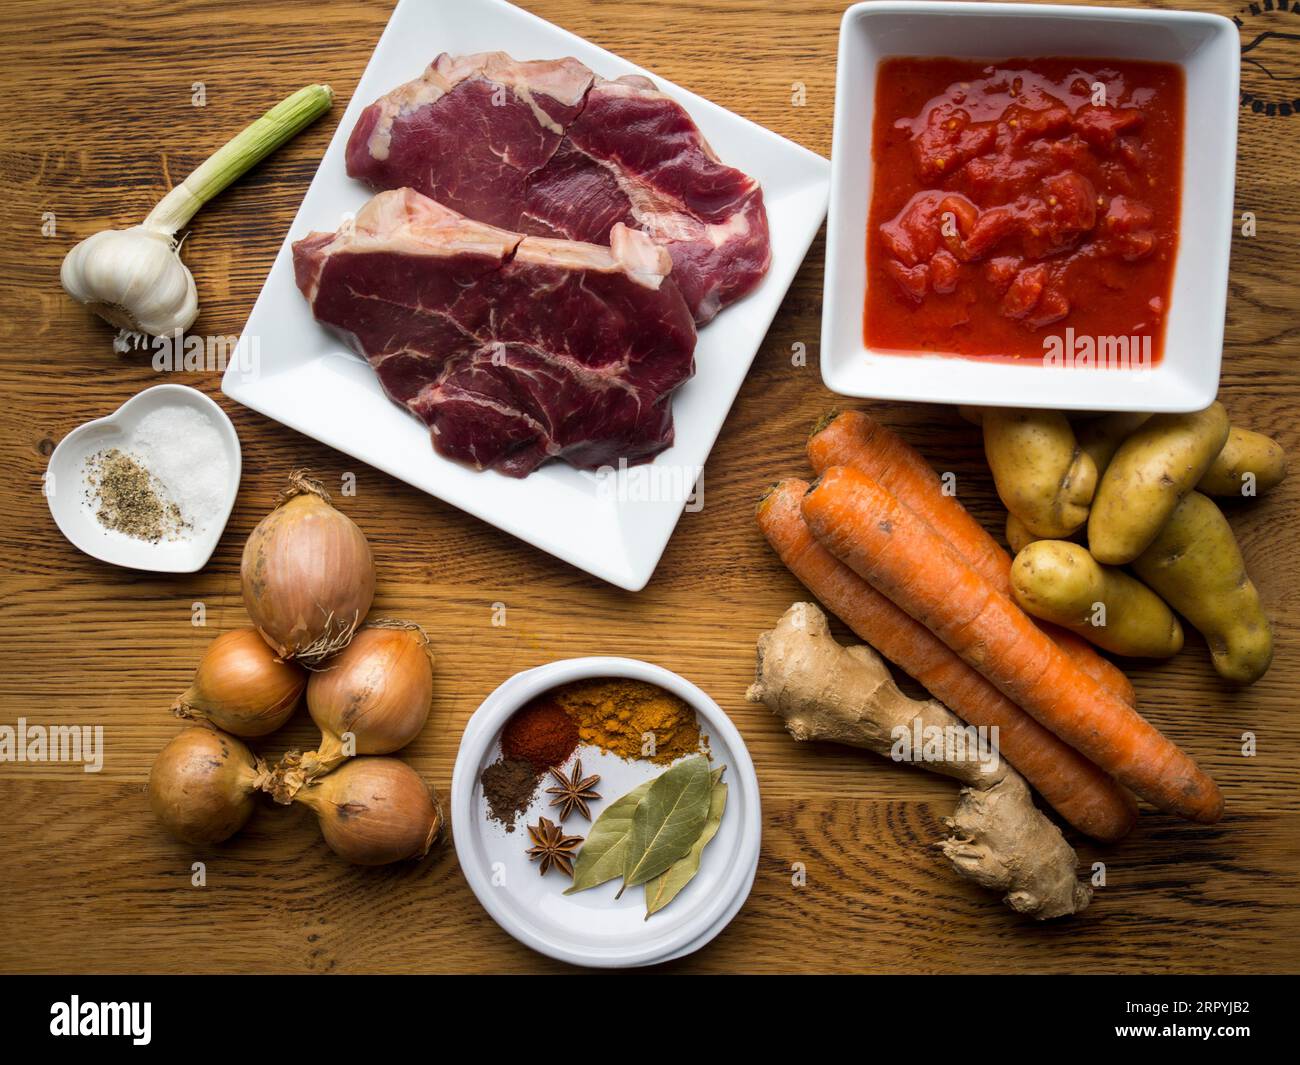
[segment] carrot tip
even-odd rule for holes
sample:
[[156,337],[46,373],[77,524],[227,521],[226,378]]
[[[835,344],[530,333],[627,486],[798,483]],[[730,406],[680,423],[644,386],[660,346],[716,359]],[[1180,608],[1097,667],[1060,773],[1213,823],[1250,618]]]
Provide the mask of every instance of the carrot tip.
[[816,422],[809,436],[810,439],[816,436],[831,424],[842,413],[837,409],[831,409]]

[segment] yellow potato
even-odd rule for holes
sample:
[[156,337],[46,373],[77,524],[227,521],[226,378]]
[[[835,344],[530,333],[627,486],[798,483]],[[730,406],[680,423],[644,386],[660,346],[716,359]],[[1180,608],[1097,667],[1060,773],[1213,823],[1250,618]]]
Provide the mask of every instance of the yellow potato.
[[1286,457],[1282,446],[1268,436],[1249,430],[1233,427],[1224,446],[1197,485],[1197,490],[1210,495],[1229,497],[1249,497],[1268,491],[1283,480],[1286,472]]
[[1005,539],[1013,555],[1017,554],[1027,546],[1041,539],[1033,535],[1014,514],[1008,512],[1005,525]]
[[1229,431],[1228,417],[1222,405],[1216,402],[1205,410],[1189,414],[1155,415],[1120,444],[1099,483],[1088,520],[1088,545],[1094,557],[1103,564],[1120,565],[1132,561],[1150,545],[1180,501],[1196,485],[1225,444]]
[[1096,469],[1092,459],[1080,449],[1069,421],[1060,412],[987,408],[982,419],[985,452],[999,495],[1007,509],[1018,518],[1034,537],[1066,538],[1087,520],[1088,509],[1096,484]]
[[[1005,524],[1005,540],[1013,556],[1030,544],[1046,538],[1034,536],[1015,515],[1008,513]],[[1076,542],[1081,542],[1081,528],[1068,538]]]
[[1027,613],[1069,629],[1107,651],[1128,657],[1165,658],[1176,654],[1184,644],[1182,626],[1167,605],[1151,589],[1120,569],[1100,565],[1082,545],[1056,540],[1038,540],[1016,554],[1010,574],[1014,598]]
[[1147,412],[1114,412],[1083,423],[1077,428],[1077,435],[1080,446],[1094,461],[1100,478],[1121,443],[1152,416]]
[[1217,673],[1238,684],[1250,684],[1263,675],[1272,660],[1272,632],[1228,522],[1212,500],[1193,490],[1183,499],[1151,545],[1132,564],[1138,575],[1206,638]]

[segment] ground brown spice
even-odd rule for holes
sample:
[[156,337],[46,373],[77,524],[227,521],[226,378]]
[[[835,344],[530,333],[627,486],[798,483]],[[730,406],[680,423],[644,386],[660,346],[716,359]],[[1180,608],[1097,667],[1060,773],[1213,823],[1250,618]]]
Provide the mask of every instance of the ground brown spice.
[[542,776],[528,761],[503,758],[489,765],[482,773],[481,781],[489,809],[489,817],[503,824],[507,831],[514,831],[516,820],[531,804]]
[[562,707],[577,726],[581,743],[594,745],[629,760],[643,759],[658,764],[668,764],[685,755],[707,748],[707,737],[701,734],[695,712],[684,700],[651,683],[620,678],[602,678],[575,682],[549,693],[549,697]]

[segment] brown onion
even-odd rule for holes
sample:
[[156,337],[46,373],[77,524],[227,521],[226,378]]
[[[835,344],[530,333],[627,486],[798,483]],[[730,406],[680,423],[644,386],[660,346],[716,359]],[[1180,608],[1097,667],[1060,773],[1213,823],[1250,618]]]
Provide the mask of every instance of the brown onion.
[[323,733],[317,751],[287,753],[274,768],[268,789],[277,802],[288,804],[305,784],[331,771],[351,756],[389,754],[409,744],[425,726],[431,707],[433,682],[432,657],[428,637],[417,624],[384,619],[367,625],[356,633],[348,646],[313,672],[306,688],[310,714]]
[[294,664],[279,660],[255,628],[244,627],[219,635],[207,649],[196,670],[192,684],[173,704],[172,711],[181,718],[204,718],[221,729],[241,737],[263,736],[281,727],[293,713],[307,683],[306,673]]
[[159,753],[152,767],[149,783],[149,800],[154,815],[174,837],[189,844],[215,844],[229,838],[245,824],[255,808],[254,795],[261,789],[266,777],[265,766],[239,739],[211,728],[191,727],[181,732]]
[[442,829],[443,815],[436,794],[412,767],[393,757],[358,757],[304,788],[294,797],[315,812],[326,843],[341,857],[354,864],[372,866],[425,856]]
[[373,559],[364,534],[351,519],[333,507],[323,486],[300,471],[295,471],[278,507],[255,528],[246,542],[241,563],[241,577],[244,605],[261,635],[282,659],[297,659],[310,665],[345,647],[369,610],[376,586]]

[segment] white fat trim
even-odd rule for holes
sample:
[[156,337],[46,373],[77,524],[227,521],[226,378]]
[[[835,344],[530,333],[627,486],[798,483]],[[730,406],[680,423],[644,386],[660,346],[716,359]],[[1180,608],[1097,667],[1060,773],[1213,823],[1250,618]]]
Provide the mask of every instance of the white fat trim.
[[514,253],[522,238],[519,234],[475,221],[413,190],[404,188],[379,193],[364,205],[354,219],[347,220],[340,228],[331,248],[341,244],[350,250],[363,251],[390,250],[412,254],[445,257],[461,253],[480,254],[504,260]]
[[639,284],[657,291],[672,268],[672,260],[667,250],[644,233],[627,227],[620,223],[613,226],[609,235],[612,256],[620,263],[627,277]]
[[668,252],[645,233],[616,224],[610,232],[610,247],[554,238],[527,236],[474,221],[408,188],[380,193],[367,202],[354,219],[347,219],[333,235],[333,239],[315,253],[322,263],[333,254],[393,253],[443,259],[462,254],[480,255],[504,263],[513,257],[516,262],[602,274],[621,273],[637,284],[656,292],[673,266]]
[[391,142],[392,127],[397,118],[437,101],[453,88],[432,65],[420,77],[404,84],[382,97],[377,102],[380,112],[368,143],[369,154],[375,159],[383,161],[388,158]]
[[524,83],[520,82],[512,86],[515,96],[528,105],[535,119],[541,127],[558,136],[562,137],[565,131],[564,127],[554,120],[535,100],[529,87]]
[[686,212],[680,202],[659,195],[643,184],[628,180],[622,171],[603,160],[588,156],[609,172],[628,201],[630,211],[639,228],[658,242],[709,242],[715,248],[723,247],[730,240],[748,235],[750,228],[748,217],[748,201],[731,215],[725,223],[705,223]]
[[641,231],[630,229],[619,223],[610,231],[610,247],[553,238],[525,236],[519,245],[515,259],[520,262],[606,274],[623,273],[630,281],[656,292],[672,268],[671,258],[666,250]]

